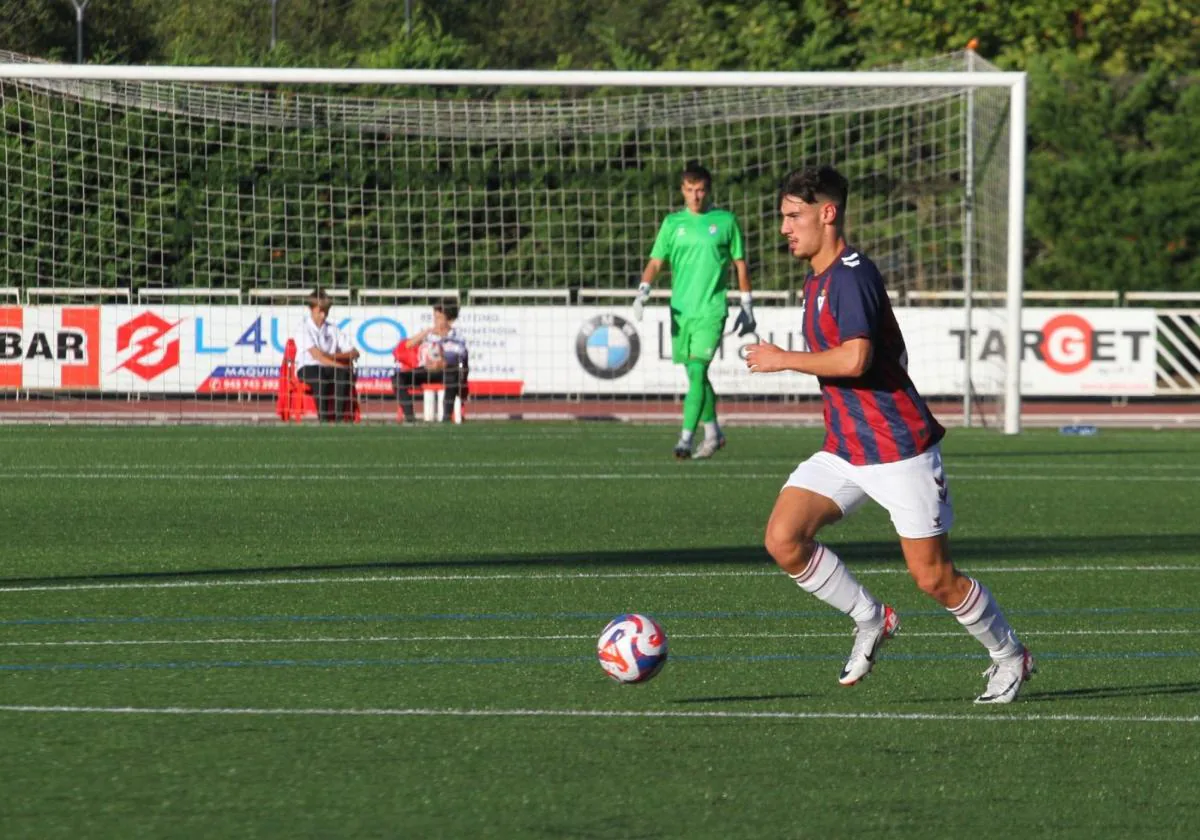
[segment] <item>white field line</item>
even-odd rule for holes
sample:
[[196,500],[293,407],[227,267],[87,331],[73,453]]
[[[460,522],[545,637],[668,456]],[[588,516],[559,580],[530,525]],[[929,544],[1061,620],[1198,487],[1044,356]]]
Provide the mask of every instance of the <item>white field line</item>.
[[721,711],[546,709],[362,708],[243,708],[0,705],[0,712],[19,713],[116,715],[307,717],[428,718],[495,718],[654,719],[699,720],[727,719],[765,721],[832,720],[932,722],[962,721],[1034,723],[1038,722],[1200,724],[1200,716],[1033,714],[855,712]]
[[[171,471],[190,474],[194,471],[237,470],[255,471],[316,469],[369,470],[414,469],[508,469],[561,466],[562,461],[513,459],[501,461],[402,461],[362,463],[345,462],[279,463],[201,463],[185,464],[154,462],[150,463],[90,463],[81,465],[61,464],[15,464],[0,468],[29,471],[59,471],[72,469],[96,471]],[[777,467],[782,471],[790,471],[794,466],[773,457],[732,459],[723,458],[718,462],[720,466],[739,466]],[[1200,464],[1143,464],[1137,464],[1137,471],[1189,471],[1200,474]],[[1064,469],[1074,471],[1112,471],[1112,464],[1084,462],[1064,465]],[[959,459],[954,467],[956,471],[993,470],[999,465],[994,463],[977,464]],[[1046,460],[1031,460],[1025,461],[1005,459],[1002,466],[1008,467],[1045,469]],[[577,467],[588,466],[611,467],[621,459],[608,458],[591,460],[575,460],[570,463]],[[643,458],[649,454],[636,450],[621,450]]]
[[[232,472],[206,474],[113,471],[68,471],[54,472],[0,471],[0,478],[20,480],[72,480],[217,481],[385,482],[412,483],[411,472],[391,472],[379,474],[288,474],[272,473],[252,474]],[[767,473],[712,473],[704,468],[654,473],[598,473],[456,474],[452,476],[455,481],[588,481],[683,480],[691,482],[704,480],[737,481],[786,480],[788,469]],[[1072,475],[1064,473],[1041,475],[1016,472],[1002,473],[973,473],[949,472],[949,477],[955,480],[1089,482],[1195,482],[1200,479],[1193,475]]]
[[[202,589],[206,588],[438,582],[465,582],[488,583],[500,581],[565,581],[614,579],[757,577],[774,576],[782,573],[770,569],[758,571],[612,572],[501,574],[464,574],[460,573],[337,577],[332,576],[296,578],[161,581],[154,582],[132,581],[81,584],[0,586],[0,595],[27,592],[66,592],[122,590],[183,589]],[[963,567],[962,571],[973,574],[1032,573],[1089,573],[1200,572],[1200,563],[1168,565],[1100,565]],[[909,573],[902,567],[884,568],[854,568],[855,575],[901,575]]]
[[[0,641],[0,647],[37,647],[41,648],[184,645],[275,645],[390,643],[550,641],[569,641],[592,640],[595,634],[519,634],[510,635],[367,636],[363,637],[237,638],[122,640]],[[1080,636],[1200,635],[1200,629],[1144,629],[1030,630],[1023,627],[1021,635],[1035,637]],[[794,633],[720,633],[704,634],[670,633],[671,640],[720,639],[787,639],[846,638],[846,632],[798,632]],[[906,632],[903,638],[964,638],[963,632]]]
[[[109,583],[76,583],[27,586],[0,586],[0,594],[19,592],[84,592],[92,590],[133,589],[207,589],[223,587],[284,586],[326,586],[332,584],[377,583],[422,583],[460,581],[475,583],[490,583],[496,581],[539,581],[622,580],[642,578],[686,578],[765,577],[781,574],[771,568],[760,571],[730,572],[709,571],[687,572],[590,572],[542,574],[484,574],[372,575],[349,577],[278,578],[265,580],[212,580],[124,581]],[[1189,565],[1124,566],[971,566],[961,570],[974,574],[1039,573],[1070,574],[1078,572],[1200,572],[1200,562]],[[855,575],[906,575],[909,571],[903,567],[870,569],[855,568]]]

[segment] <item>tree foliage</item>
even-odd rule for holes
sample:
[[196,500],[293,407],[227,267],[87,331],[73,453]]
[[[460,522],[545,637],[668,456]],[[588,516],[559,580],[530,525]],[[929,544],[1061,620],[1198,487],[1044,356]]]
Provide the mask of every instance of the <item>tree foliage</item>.
[[[270,48],[270,0],[90,0],[85,19],[86,60],[97,62],[441,68],[462,67],[596,69],[803,70],[863,68],[962,49],[973,40],[983,56],[1005,67],[1030,71],[1027,245],[1028,284],[1033,287],[1200,289],[1200,5],[1194,0],[1019,0],[1005,3],[962,3],[955,0],[545,0],[414,0],[412,21],[398,0],[278,0],[278,44]],[[75,56],[75,14],[71,0],[0,0],[0,48],[68,62]],[[757,189],[770,170],[799,162],[748,159],[746,173],[732,177],[735,189]],[[540,225],[491,196],[518,230]],[[56,196],[67,187],[45,183],[36,187],[43,196]],[[186,217],[190,192],[173,197]],[[904,220],[897,220],[896,239],[904,239]],[[788,151],[803,156],[803,142]],[[383,94],[359,88],[358,95]]]

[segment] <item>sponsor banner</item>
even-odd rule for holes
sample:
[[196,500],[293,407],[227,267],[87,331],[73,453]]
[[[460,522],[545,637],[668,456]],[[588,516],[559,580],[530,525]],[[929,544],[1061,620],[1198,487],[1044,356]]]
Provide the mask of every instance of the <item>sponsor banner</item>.
[[[109,305],[100,307],[0,307],[0,388],[83,389],[155,394],[274,394],[286,340],[295,333],[306,314],[302,307]],[[465,307],[456,325],[470,350],[472,393],[516,396],[550,394],[682,394],[688,385],[682,367],[672,363],[669,311],[663,306],[647,306],[643,322],[634,322],[628,308],[553,306]],[[1155,387],[1155,313],[1151,310],[1025,308],[1022,341],[1022,392],[1028,396],[1153,395]],[[969,353],[973,389],[982,395],[1002,391],[1007,351],[1003,310],[974,309],[969,339],[962,309],[900,308],[895,311],[908,345],[910,375],[925,395],[961,395]],[[793,373],[751,375],[742,361],[746,346],[758,339],[796,350],[804,349],[800,329],[802,309],[760,306],[757,336],[725,335],[710,368],[710,378],[721,395],[810,395],[819,392],[815,378]],[[334,307],[332,317],[360,353],[357,390],[364,394],[390,395],[394,345],[432,323],[429,307]]]
[[97,389],[101,387],[101,307],[0,307],[0,388],[40,390],[59,389]]

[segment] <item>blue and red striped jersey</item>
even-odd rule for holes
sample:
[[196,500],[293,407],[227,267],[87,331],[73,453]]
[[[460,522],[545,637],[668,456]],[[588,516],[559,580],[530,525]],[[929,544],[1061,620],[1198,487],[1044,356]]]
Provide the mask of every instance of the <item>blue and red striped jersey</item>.
[[823,273],[806,278],[804,292],[803,336],[810,351],[824,351],[856,338],[870,338],[874,356],[868,370],[859,377],[819,378],[823,401],[826,436],[823,449],[857,465],[890,463],[919,455],[940,441],[946,432],[932,414],[907,373],[906,346],[877,267],[863,255],[847,246]]

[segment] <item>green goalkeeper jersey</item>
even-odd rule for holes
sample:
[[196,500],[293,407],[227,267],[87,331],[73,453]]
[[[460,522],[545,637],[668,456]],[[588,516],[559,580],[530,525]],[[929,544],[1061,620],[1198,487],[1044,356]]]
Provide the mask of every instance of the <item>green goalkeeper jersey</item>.
[[735,215],[727,210],[713,208],[702,214],[694,214],[685,209],[669,214],[663,222],[651,252],[651,258],[663,260],[670,265],[672,278],[671,307],[682,317],[723,317],[726,313],[727,272],[732,261],[744,259],[744,247],[742,233]]

